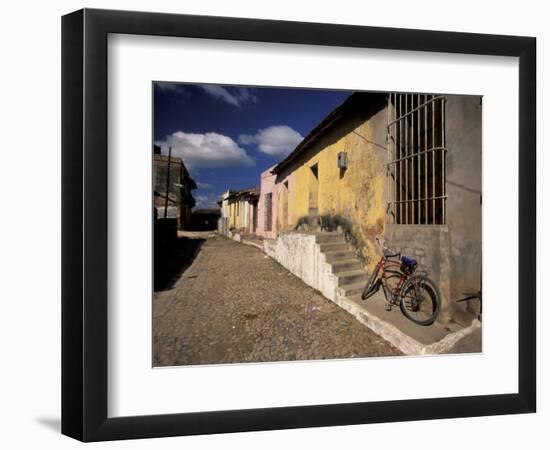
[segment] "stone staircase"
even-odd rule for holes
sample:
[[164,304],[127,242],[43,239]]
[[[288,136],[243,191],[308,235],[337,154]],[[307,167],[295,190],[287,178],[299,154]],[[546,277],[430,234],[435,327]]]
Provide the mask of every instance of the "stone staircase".
[[332,272],[337,279],[336,284],[339,290],[347,297],[358,297],[364,288],[367,281],[367,274],[362,268],[361,263],[351,250],[350,246],[346,243],[342,234],[337,232],[320,232],[315,234],[316,241],[319,245],[321,254],[324,254],[326,263],[330,265]]

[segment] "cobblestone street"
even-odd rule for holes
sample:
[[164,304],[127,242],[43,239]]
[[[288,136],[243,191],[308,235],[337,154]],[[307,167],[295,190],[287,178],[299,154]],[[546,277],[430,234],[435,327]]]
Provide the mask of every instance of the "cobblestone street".
[[155,293],[153,310],[154,342],[154,366],[324,359],[376,356],[399,355],[399,351],[359,322],[349,314],[306,285],[258,249],[216,236],[210,235],[203,244],[195,260],[169,288]]

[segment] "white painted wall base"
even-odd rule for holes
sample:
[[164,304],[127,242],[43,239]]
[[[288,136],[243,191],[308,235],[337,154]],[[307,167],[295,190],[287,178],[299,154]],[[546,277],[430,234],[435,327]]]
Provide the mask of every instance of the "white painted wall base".
[[280,264],[307,284],[320,292],[327,298],[334,301],[336,295],[337,283],[337,278],[332,272],[330,264],[326,263],[325,256],[320,250],[320,246],[316,241],[316,237],[313,235],[299,232],[286,232],[280,234],[277,239],[271,240],[264,240],[264,249],[265,253],[274,259]]

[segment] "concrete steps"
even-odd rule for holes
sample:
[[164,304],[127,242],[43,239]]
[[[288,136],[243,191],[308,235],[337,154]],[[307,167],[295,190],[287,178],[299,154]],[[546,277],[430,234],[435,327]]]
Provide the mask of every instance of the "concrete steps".
[[335,274],[338,279],[338,286],[351,285],[349,284],[362,283],[360,282],[367,283],[367,276],[366,272],[361,269],[354,270],[342,272]]
[[330,252],[345,251],[349,251],[349,247],[347,243],[343,242],[332,242],[330,243],[326,243],[320,244],[320,248],[321,252]]
[[350,270],[361,269],[361,265],[360,261],[354,258],[347,258],[349,259],[338,260],[332,263],[332,272],[335,274],[342,272],[348,271]]
[[336,285],[350,293],[361,293],[367,280],[367,275],[362,268],[361,262],[357,259],[344,239],[342,233],[332,232],[315,233],[316,244],[318,242],[320,251],[324,254],[326,262],[331,265],[331,270],[336,278]]
[[340,261],[347,259],[351,259],[355,258],[355,255],[349,250],[339,250],[337,251],[323,252],[325,255],[326,259],[325,259],[327,263],[332,263]]

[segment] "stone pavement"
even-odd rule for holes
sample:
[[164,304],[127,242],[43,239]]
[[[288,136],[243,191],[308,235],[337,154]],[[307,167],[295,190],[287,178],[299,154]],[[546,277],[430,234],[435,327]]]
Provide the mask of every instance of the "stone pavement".
[[324,359],[400,355],[400,351],[374,333],[349,314],[298,279],[258,249],[214,235],[205,241],[196,258],[170,289],[155,293],[153,309],[154,366]]

